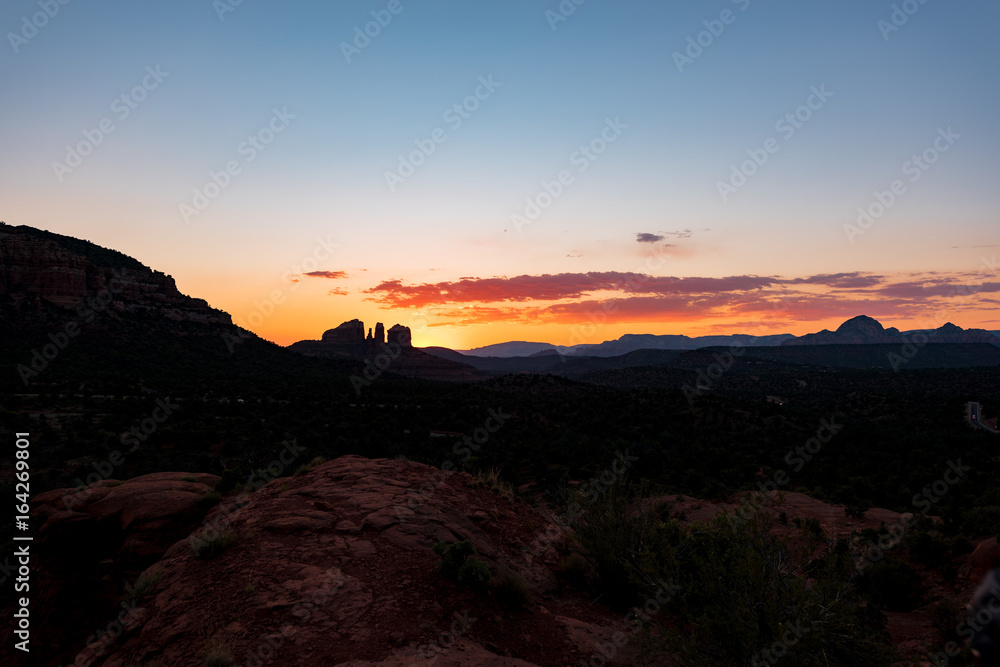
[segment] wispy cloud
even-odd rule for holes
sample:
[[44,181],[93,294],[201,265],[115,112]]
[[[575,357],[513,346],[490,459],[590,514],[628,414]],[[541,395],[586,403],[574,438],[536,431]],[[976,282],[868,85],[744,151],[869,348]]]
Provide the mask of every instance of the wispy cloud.
[[304,273],[303,276],[309,277],[329,279],[344,279],[348,277],[348,274],[344,271],[314,271],[312,272]]
[[794,325],[801,322],[853,317],[860,313],[891,319],[911,319],[916,312],[962,312],[982,307],[993,294],[1000,292],[1000,283],[972,281],[965,274],[899,274],[891,276],[853,272],[787,278],[771,276],[686,277],[654,276],[631,272],[587,272],[481,278],[466,277],[453,281],[409,284],[401,280],[385,281],[364,291],[370,300],[385,308],[425,308],[441,319],[433,326],[457,326],[501,322],[570,324],[585,321],[598,311],[610,322],[620,323],[669,321],[686,322],[750,317],[766,312],[771,320]]
[[643,274],[623,272],[586,272],[486,278],[465,278],[451,282],[405,284],[400,280],[385,281],[364,291],[372,296],[371,300],[390,307],[420,307],[446,304],[551,301],[582,298],[595,292],[614,291],[626,293],[662,295],[753,290],[771,286],[780,281],[773,278],[750,276],[737,276],[721,278],[696,278],[654,277]]

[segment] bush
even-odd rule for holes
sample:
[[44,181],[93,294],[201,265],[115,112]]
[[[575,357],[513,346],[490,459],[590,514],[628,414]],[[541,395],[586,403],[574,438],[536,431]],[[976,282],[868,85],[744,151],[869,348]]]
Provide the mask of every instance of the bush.
[[917,607],[922,599],[921,581],[919,575],[906,563],[893,556],[889,556],[869,567],[860,578],[859,587],[877,607],[893,611],[910,611]]
[[301,466],[295,471],[294,475],[302,475],[312,470],[319,465],[327,461],[326,457],[318,456],[309,462]]
[[236,532],[231,529],[225,529],[216,532],[207,538],[197,537],[190,543],[192,551],[195,557],[204,560],[208,560],[217,556],[223,552],[236,541]]
[[232,650],[228,644],[220,643],[213,643],[206,648],[204,663],[205,667],[230,667],[235,665]]
[[488,565],[483,561],[477,558],[470,557],[459,567],[456,579],[458,584],[476,593],[480,593],[485,592],[486,586],[489,582],[491,578],[491,574]]
[[639,582],[643,577],[637,577],[646,550],[656,534],[665,540],[672,533],[680,530],[679,523],[671,518],[661,522],[658,507],[648,512],[638,513],[631,510],[626,493],[616,486],[606,492],[604,496],[592,504],[585,513],[578,517],[574,527],[577,535],[596,570],[598,587],[606,602],[622,611],[632,604],[642,604],[654,590]]
[[126,606],[132,606],[147,594],[153,590],[160,581],[162,577],[162,571],[158,569],[154,569],[142,574],[136,581],[126,585],[125,590],[125,598]]
[[227,468],[223,472],[220,480],[216,485],[215,489],[223,494],[233,490],[241,481],[243,476],[238,469]]
[[927,532],[921,531],[908,535],[905,542],[911,558],[915,561],[932,568],[938,568],[944,563],[948,550],[948,545],[941,536]]
[[483,487],[487,488],[512,502],[515,496],[513,487],[501,478],[499,469],[491,469],[486,472],[479,471],[470,482],[469,486],[473,488]]
[[586,559],[577,553],[571,553],[560,561],[557,571],[567,582],[581,590],[585,590],[589,588],[592,582],[590,580],[590,569]]
[[497,599],[503,604],[515,609],[523,609],[529,606],[534,596],[534,591],[531,585],[520,573],[503,565],[499,570],[496,588]]
[[[650,646],[659,654],[671,654],[672,664],[697,665],[763,664],[762,651],[771,649],[793,627],[801,630],[795,643],[787,645],[786,663],[811,667],[838,665],[887,665],[888,640],[882,615],[865,605],[851,578],[855,570],[845,542],[828,549],[808,573],[786,542],[773,534],[774,516],[756,500],[737,514],[724,513],[707,522],[683,526],[671,518],[655,517],[655,512],[638,512],[613,490],[587,510],[576,533],[603,578],[610,572],[616,586],[624,579],[633,600],[656,600],[665,627],[650,635]],[[683,634],[664,629],[669,626],[685,628]],[[711,656],[706,655],[705,647],[711,647]]]
[[475,557],[476,551],[470,540],[448,544],[443,542],[436,543],[433,548],[434,552],[443,557],[438,567],[439,574],[477,593],[483,592],[490,579],[489,569],[485,562]]

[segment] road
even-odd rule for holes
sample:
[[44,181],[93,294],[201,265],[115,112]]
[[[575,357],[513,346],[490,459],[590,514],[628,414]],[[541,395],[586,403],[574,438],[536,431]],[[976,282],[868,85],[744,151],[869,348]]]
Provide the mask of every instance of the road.
[[1000,431],[995,430],[984,424],[980,420],[981,417],[980,412],[980,404],[977,402],[969,402],[969,417],[971,425],[975,427],[994,434],[1000,434]]

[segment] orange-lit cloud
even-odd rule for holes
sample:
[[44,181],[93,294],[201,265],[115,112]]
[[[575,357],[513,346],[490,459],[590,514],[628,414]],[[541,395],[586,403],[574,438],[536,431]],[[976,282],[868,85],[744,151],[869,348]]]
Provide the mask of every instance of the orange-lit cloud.
[[400,280],[385,281],[364,292],[373,295],[372,300],[389,307],[417,307],[462,303],[484,303],[546,301],[581,298],[600,291],[618,291],[640,294],[685,294],[752,290],[775,285],[779,279],[753,276],[740,276],[721,278],[695,278],[653,277],[645,274],[626,272],[590,272],[515,276],[511,278],[503,277],[485,278],[463,278],[457,281],[406,285]]
[[344,279],[348,277],[348,274],[344,271],[314,271],[302,274],[302,276],[329,279]]
[[422,308],[438,319],[430,326],[462,327],[480,324],[568,324],[591,321],[624,324],[629,323],[702,322],[766,318],[769,326],[852,317],[860,313],[886,318],[909,319],[918,314],[939,316],[979,309],[990,300],[986,295],[1000,291],[1000,283],[974,282],[968,275],[931,273],[890,276],[854,272],[787,278],[769,276],[689,277],[661,277],[629,272],[588,272],[483,278],[465,277],[454,281],[408,284],[400,280],[385,281],[363,292],[382,308]]

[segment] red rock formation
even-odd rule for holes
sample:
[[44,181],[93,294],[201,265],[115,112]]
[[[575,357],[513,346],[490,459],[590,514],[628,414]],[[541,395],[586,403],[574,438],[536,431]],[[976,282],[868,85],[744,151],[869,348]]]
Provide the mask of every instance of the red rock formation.
[[31,588],[34,620],[33,654],[46,664],[46,660],[69,662],[88,636],[106,628],[108,623],[117,613],[122,581],[132,578],[161,557],[168,547],[200,525],[204,512],[199,506],[199,499],[212,489],[219,478],[209,474],[155,473],[125,481],[103,480],[83,489],[57,489],[37,496],[32,502],[33,513],[41,528],[33,544],[34,566],[38,569]]
[[388,341],[382,323],[376,323],[374,338],[364,338],[364,323],[355,319],[325,332],[320,341],[298,341],[287,348],[307,356],[342,359],[352,359],[376,365],[379,371],[409,377],[439,381],[456,381],[461,382],[481,380],[488,375],[466,364],[430,355],[412,346],[410,328],[397,324],[388,330]]
[[[554,571],[565,552],[565,534],[529,505],[511,502],[484,488],[471,488],[469,476],[397,460],[371,460],[350,455],[321,465],[305,474],[276,480],[241,500],[224,502],[205,518],[214,531],[232,530],[237,539],[214,560],[195,559],[188,540],[177,541],[146,574],[158,573],[160,579],[125,617],[122,630],[83,647],[75,665],[161,664],[203,666],[210,646],[227,646],[234,664],[341,665],[405,665],[437,655],[437,665],[575,665],[597,653],[592,639],[627,630],[622,617],[580,596],[554,597],[556,579]],[[519,571],[537,591],[536,599],[524,611],[512,611],[497,602],[492,593],[474,594],[444,579],[435,571],[440,558],[430,549],[435,541],[471,540],[494,574],[501,563]],[[95,613],[86,623],[62,630],[79,643],[102,619]],[[102,506],[122,522],[127,511],[113,503]],[[609,664],[629,664],[631,656],[627,647]],[[48,507],[64,496],[53,492],[41,504]],[[77,559],[67,550],[62,566],[71,568]],[[75,610],[87,606],[79,601],[66,603]],[[59,524],[54,523],[47,530],[56,535]]]
[[322,336],[322,342],[344,345],[363,345],[365,342],[365,332],[363,322],[357,319],[353,319],[325,332]]
[[0,300],[16,308],[31,307],[41,310],[46,303],[62,308],[73,308],[82,313],[98,310],[115,315],[157,312],[173,320],[232,325],[230,315],[209,307],[204,300],[188,297],[179,292],[172,277],[152,270],[126,255],[84,241],[23,226],[17,227],[2,225],[0,231]]
[[388,344],[396,343],[403,348],[408,348],[412,347],[412,338],[410,328],[399,324],[396,324],[391,327],[388,332]]

